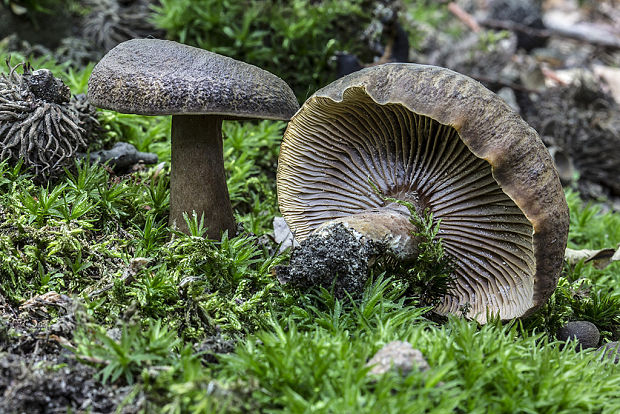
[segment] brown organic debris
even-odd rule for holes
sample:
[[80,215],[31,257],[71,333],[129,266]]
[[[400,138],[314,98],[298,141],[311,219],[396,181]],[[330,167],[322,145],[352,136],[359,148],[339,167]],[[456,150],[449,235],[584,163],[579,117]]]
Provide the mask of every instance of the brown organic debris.
[[618,116],[618,106],[611,96],[605,93],[590,72],[582,71],[579,77],[573,79],[569,85],[549,88],[524,108],[527,121],[539,132],[546,145],[553,148],[554,159],[560,171],[563,183],[567,185],[574,181],[578,174],[577,185],[580,193],[587,198],[620,197],[620,120]]
[[82,29],[84,37],[98,48],[106,52],[118,44],[131,39],[150,37],[162,37],[165,33],[154,27],[150,20],[152,1],[144,0],[125,1],[119,0],[84,0],[85,6],[90,12],[83,19]]
[[578,250],[567,248],[565,254],[565,259],[570,265],[574,265],[582,260],[586,263],[592,263],[597,269],[602,269],[614,262],[620,261],[620,244],[617,249],[609,248],[601,249],[597,250],[585,249]]

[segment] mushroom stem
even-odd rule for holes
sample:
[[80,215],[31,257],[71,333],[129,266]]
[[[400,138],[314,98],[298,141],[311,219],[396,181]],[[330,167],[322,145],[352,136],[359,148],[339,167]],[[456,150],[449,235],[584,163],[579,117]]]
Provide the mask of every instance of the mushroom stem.
[[415,236],[417,229],[411,222],[407,214],[399,211],[388,208],[378,208],[331,220],[323,224],[316,229],[315,234],[322,236],[329,237],[330,229],[339,224],[343,224],[345,228],[358,233],[362,237],[370,241],[385,243],[387,250],[401,261],[408,262],[415,260],[418,254],[418,248],[419,238]]
[[222,117],[212,115],[174,115],[172,119],[171,162],[170,226],[189,235],[189,229],[183,218],[183,213],[187,212],[190,216],[194,210],[199,218],[204,214],[204,224],[207,228],[206,237],[219,240],[223,231],[227,230],[229,235],[234,235],[236,227],[228,192],[224,169],[222,136],[221,131]]

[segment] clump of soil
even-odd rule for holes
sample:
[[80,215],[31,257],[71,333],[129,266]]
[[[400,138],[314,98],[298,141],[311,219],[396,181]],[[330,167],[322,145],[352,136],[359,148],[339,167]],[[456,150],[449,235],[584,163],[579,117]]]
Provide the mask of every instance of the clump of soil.
[[[85,100],[70,106],[71,92],[67,86],[47,69],[34,70],[27,64],[19,64],[12,67],[8,61],[9,75],[0,75],[0,160],[6,160],[14,164],[23,159],[25,166],[32,168],[35,179],[42,181],[60,174],[65,167],[73,164],[77,152],[87,148],[87,132],[82,126],[82,117],[88,120],[88,128],[97,123],[95,116],[88,108],[89,104]],[[23,75],[16,71],[19,66],[23,66]]]
[[307,289],[314,286],[321,286],[329,289],[333,286],[335,296],[341,298],[349,294],[353,296],[361,292],[369,276],[369,269],[376,257],[386,252],[386,245],[368,240],[357,233],[346,228],[341,222],[318,233],[312,235],[302,242],[300,247],[292,252],[289,266],[277,266],[276,275],[280,283],[287,284],[303,289]]
[[[65,413],[69,409],[78,412],[112,413],[116,408],[129,393],[128,387],[120,388],[104,386],[96,379],[96,370],[91,367],[82,365],[69,355],[40,355],[22,356],[14,354],[0,354],[0,413]],[[128,407],[123,413],[137,412],[134,407],[130,412]]]
[[[0,413],[66,413],[68,408],[76,412],[113,413],[131,391],[131,387],[118,387],[102,384],[97,378],[95,368],[82,364],[63,346],[68,344],[75,326],[75,312],[78,306],[70,297],[52,292],[36,296],[23,304],[19,309],[12,307],[0,294]],[[120,411],[127,414],[137,412],[137,403]],[[53,314],[59,315],[53,320]]]

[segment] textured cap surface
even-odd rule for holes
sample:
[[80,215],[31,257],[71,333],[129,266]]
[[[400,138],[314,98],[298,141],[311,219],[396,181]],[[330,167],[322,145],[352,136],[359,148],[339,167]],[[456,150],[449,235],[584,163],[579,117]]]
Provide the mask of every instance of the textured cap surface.
[[288,120],[297,110],[299,105],[290,87],[281,79],[271,73],[252,65],[204,50],[170,41],[151,39],[137,39],[124,42],[109,51],[95,67],[90,78],[88,96],[91,103],[95,106],[120,112],[148,115],[215,114],[224,116],[282,120]]
[[457,287],[436,309],[440,313],[458,313],[469,308],[468,315],[485,323],[487,310],[506,320],[527,314],[545,301],[556,287],[568,234],[568,209],[561,185],[549,154],[537,134],[499,97],[472,79],[444,68],[412,64],[387,64],[365,69],[338,80],[313,94],[290,122],[283,139],[278,170],[278,195],[281,212],[300,242],[326,221],[385,206],[386,201],[374,192],[373,185],[385,195],[412,202],[422,211],[428,208],[436,221],[441,219],[439,235],[446,251],[455,260]]

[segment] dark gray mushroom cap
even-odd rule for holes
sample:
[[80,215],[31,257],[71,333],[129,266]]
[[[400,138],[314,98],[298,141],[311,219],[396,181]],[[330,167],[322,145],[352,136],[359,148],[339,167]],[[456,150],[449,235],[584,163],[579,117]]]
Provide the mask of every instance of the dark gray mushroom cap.
[[412,64],[386,64],[362,70],[333,82],[310,97],[290,122],[283,138],[278,169],[278,196],[281,213],[300,242],[327,221],[386,207],[386,201],[374,192],[373,184],[383,195],[406,200],[422,212],[427,208],[440,223],[439,235],[446,251],[455,260],[456,288],[436,309],[440,313],[458,313],[469,308],[468,315],[484,323],[488,311],[508,320],[529,313],[546,301],[554,289],[562,266],[568,231],[568,208],[558,176],[548,152],[537,134],[499,97],[472,79],[444,68]]
[[171,41],[151,39],[137,39],[124,42],[112,49],[95,67],[90,78],[88,96],[91,103],[95,106],[120,112],[147,115],[206,114],[220,115],[224,117],[287,120],[297,111],[299,105],[290,87],[281,79],[269,72],[252,65],[204,50]]

